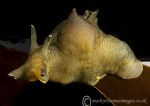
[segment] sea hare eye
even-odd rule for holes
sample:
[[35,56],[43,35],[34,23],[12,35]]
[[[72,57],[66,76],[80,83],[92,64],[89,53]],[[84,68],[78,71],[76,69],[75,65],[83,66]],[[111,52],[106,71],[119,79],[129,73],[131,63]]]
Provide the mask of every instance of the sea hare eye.
[[46,75],[44,74],[46,74],[44,69],[42,67],[41,71],[41,75],[42,77]]

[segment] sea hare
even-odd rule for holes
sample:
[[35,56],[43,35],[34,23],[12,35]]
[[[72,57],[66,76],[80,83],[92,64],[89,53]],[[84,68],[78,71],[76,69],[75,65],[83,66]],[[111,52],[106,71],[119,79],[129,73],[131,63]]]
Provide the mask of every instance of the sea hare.
[[16,79],[26,79],[30,81],[34,81],[38,80],[46,84],[49,81],[58,82],[64,84],[68,84],[72,82],[81,82],[90,85],[94,85],[101,79],[108,74],[113,74],[120,77],[124,79],[129,79],[139,77],[143,70],[143,65],[135,56],[133,52],[129,46],[124,42],[113,36],[105,34],[98,26],[97,21],[98,21],[97,16],[97,11],[92,12],[86,10],[83,15],[78,15],[74,8],[68,17],[68,18],[58,25],[45,40],[43,45],[39,46],[37,42],[37,38],[35,29],[33,25],[31,25],[31,48],[28,59],[27,59],[26,63],[19,68],[9,73],[8,76],[12,76]]

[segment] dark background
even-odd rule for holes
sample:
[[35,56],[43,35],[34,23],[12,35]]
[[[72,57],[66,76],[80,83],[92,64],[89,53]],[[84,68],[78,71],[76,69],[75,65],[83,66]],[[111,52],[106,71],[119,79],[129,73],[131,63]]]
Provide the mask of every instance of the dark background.
[[137,57],[143,60],[147,60],[150,59],[150,51],[149,53],[150,43],[149,39],[150,33],[150,10],[149,3],[147,3],[141,0],[141,1],[132,2],[130,1],[114,1],[110,2],[109,0],[83,0],[79,1],[73,0],[50,0],[49,2],[45,2],[37,1],[30,3],[32,2],[25,2],[21,1],[21,2],[18,1],[15,5],[14,1],[13,4],[10,2],[5,3],[1,3],[1,8],[0,12],[1,16],[0,23],[0,40],[8,40],[14,43],[17,42],[22,39],[29,38],[30,38],[30,24],[34,24],[36,28],[38,36],[38,40],[39,44],[42,44],[45,38],[51,31],[54,27],[65,19],[66,19],[69,14],[74,7],[77,8],[77,12],[82,15],[86,9],[93,11],[99,9],[98,19],[99,19],[98,23],[100,28],[106,33],[111,34],[126,42],[127,42],[134,52]]

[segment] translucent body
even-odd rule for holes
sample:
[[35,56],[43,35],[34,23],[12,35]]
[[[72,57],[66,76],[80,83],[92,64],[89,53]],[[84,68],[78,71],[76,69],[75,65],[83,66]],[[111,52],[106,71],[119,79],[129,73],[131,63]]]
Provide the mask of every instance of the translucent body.
[[50,80],[50,81],[59,82],[63,84],[68,84],[77,81],[85,83],[90,85],[94,85],[102,78],[108,74],[113,74],[118,76],[124,79],[129,79],[139,77],[142,72],[143,66],[139,60],[135,56],[133,52],[128,45],[124,42],[110,35],[104,34],[99,28],[97,24],[97,17],[96,19],[97,12],[93,12],[89,14],[89,11],[86,11],[84,15],[80,16],[77,14],[75,8],[69,16],[69,17],[60,24],[51,32],[52,38],[48,36],[45,41],[42,47],[38,47],[37,43],[35,43],[36,39],[35,33],[31,33],[31,39],[33,42],[31,46],[31,52],[27,61],[21,68],[11,72],[9,75],[17,79],[22,77],[23,74],[28,80],[32,81],[39,80],[44,83]]

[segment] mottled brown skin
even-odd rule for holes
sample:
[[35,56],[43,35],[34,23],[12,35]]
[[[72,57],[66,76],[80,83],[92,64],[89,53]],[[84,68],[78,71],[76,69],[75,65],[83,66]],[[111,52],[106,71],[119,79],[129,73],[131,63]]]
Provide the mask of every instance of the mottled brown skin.
[[140,61],[136,58],[134,54],[130,48],[125,42],[121,41],[117,38],[113,37],[114,36],[104,34],[99,28],[97,24],[97,11],[94,12],[86,11],[84,15],[80,16],[77,14],[75,8],[73,10],[67,19],[65,20],[54,29],[50,35],[53,35],[47,37],[42,47],[39,47],[36,41],[36,35],[34,27],[32,25],[31,34],[31,51],[28,59],[25,64],[20,68],[11,72],[9,75],[14,77],[16,79],[21,78],[23,74],[24,76],[31,81],[39,80],[44,83],[50,80],[51,81],[58,82],[64,84],[68,84],[77,81],[85,83],[90,85],[94,85],[101,79],[108,74],[113,74],[118,76],[124,79],[129,79],[138,77],[142,73],[143,67]]

